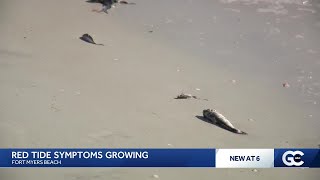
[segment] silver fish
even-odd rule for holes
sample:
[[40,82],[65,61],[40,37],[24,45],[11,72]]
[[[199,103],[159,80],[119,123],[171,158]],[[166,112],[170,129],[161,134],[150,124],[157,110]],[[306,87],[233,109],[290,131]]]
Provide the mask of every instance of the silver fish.
[[210,109],[206,109],[204,110],[203,111],[203,117],[207,119],[212,122],[212,123],[222,127],[234,133],[240,134],[247,135],[247,133],[238,129],[233,126],[229,120],[220,113],[215,110]]

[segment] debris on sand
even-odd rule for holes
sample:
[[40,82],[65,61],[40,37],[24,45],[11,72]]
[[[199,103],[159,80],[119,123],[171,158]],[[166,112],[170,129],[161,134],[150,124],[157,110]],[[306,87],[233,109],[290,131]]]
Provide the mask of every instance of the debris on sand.
[[196,96],[189,94],[182,93],[175,98],[176,99],[193,99],[204,100],[208,101],[208,99],[201,99]]
[[175,99],[193,99],[191,98],[197,99],[197,97],[190,94],[181,93],[181,94],[176,97]]
[[82,40],[88,43],[91,43],[92,44],[104,46],[104,44],[99,44],[95,43],[93,39],[90,35],[86,33],[87,34],[83,34],[80,38]]
[[81,94],[80,90],[79,90],[75,92],[75,95],[80,95]]
[[289,88],[290,87],[289,83],[285,82],[287,83],[283,83],[282,86],[286,88]]
[[252,122],[256,121],[254,119],[250,118],[249,117],[248,121]]
[[50,106],[50,107],[53,112],[56,112],[60,111],[60,108],[57,107],[56,98],[56,96],[53,96],[52,99]]
[[303,35],[299,34],[298,33],[295,37],[298,39],[303,39],[305,37]]
[[159,175],[156,175],[156,174],[151,177],[158,179],[159,177]]

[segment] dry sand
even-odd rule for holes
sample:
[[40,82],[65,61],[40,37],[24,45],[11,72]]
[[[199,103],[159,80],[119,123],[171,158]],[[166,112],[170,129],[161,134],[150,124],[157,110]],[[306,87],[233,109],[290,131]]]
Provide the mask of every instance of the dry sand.
[[[99,148],[127,147],[258,148],[295,147],[317,147],[320,142],[320,114],[319,110],[320,96],[320,44],[319,0],[303,4],[299,1],[250,1],[179,0],[175,1],[133,0],[138,5],[130,6],[120,5],[110,11],[108,15],[91,12],[91,8],[100,8],[99,4],[91,4],[76,0],[63,1],[17,0],[2,0],[0,6],[0,148],[23,147],[76,147]],[[158,174],[160,179],[250,179],[315,180],[320,178],[319,169],[259,169],[256,173],[251,169],[185,169],[151,168],[129,169],[109,168],[67,169],[0,169],[0,180],[113,179],[154,179],[153,175]],[[203,108],[216,108],[231,120],[235,126],[249,133],[249,136],[239,136],[199,120],[194,116],[201,115]],[[172,99],[182,91],[196,95],[210,101],[201,101],[193,100],[181,101]],[[85,43],[77,38],[85,33],[91,34],[97,43],[102,43],[106,46],[97,46]],[[284,82],[291,84],[289,88],[281,87]]]

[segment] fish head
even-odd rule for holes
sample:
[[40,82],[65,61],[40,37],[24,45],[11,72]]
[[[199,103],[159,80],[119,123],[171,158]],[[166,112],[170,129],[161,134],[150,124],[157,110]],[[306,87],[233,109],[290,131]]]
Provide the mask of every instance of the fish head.
[[203,109],[203,114],[204,116],[209,113],[210,113],[210,109],[205,109],[204,111]]

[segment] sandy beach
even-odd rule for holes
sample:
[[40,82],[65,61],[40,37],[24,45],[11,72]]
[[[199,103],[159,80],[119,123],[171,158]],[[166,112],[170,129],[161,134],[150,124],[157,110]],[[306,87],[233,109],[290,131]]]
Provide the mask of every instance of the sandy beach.
[[[92,12],[92,9],[102,8],[100,4],[88,3],[84,0],[54,1],[27,0],[0,0],[0,148],[160,148],[279,148],[286,147],[309,148],[319,148],[320,141],[320,1],[278,0],[222,0],[218,1],[206,0],[197,1],[193,0],[159,1],[153,0],[130,0],[137,5],[118,5],[110,10],[108,14]],[[306,179],[315,180],[319,179],[320,173],[318,169],[260,169],[256,172],[252,169],[130,168],[99,168],[37,169],[0,169],[0,180],[32,180],[45,179],[49,180],[64,179],[72,180],[103,179],[126,180],[155,179],[153,175],[158,175],[160,179],[208,180],[215,179],[267,180],[271,179],[294,180]],[[237,135],[202,121],[195,117],[202,115],[202,109],[216,108],[233,122],[235,126],[248,132],[248,136]],[[177,100],[173,98],[182,92],[194,94],[209,101],[193,100]],[[98,44],[103,42],[104,46],[98,46],[81,41],[78,37],[88,32]],[[290,86],[283,87],[284,82]]]

